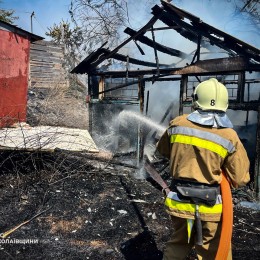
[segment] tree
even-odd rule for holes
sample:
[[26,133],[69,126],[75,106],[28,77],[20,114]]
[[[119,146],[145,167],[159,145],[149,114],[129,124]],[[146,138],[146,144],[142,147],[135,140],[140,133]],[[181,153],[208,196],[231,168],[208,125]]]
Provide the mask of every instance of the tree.
[[[1,9],[0,7],[0,20],[8,23],[13,24],[15,20],[19,19],[19,17],[15,16],[14,15],[15,11],[13,10],[9,10]],[[0,1],[0,5],[2,2],[3,1]]]
[[254,21],[254,23],[259,25],[260,23],[260,5],[259,0],[241,0],[242,7],[238,8],[240,9],[240,12],[248,13],[253,21]]
[[46,35],[52,37],[53,41],[60,44],[64,44],[65,49],[64,53],[66,58],[66,62],[65,66],[69,70],[75,66],[76,62],[76,58],[78,55],[80,46],[82,45],[83,39],[82,32],[80,28],[78,27],[71,28],[71,24],[67,21],[66,22],[62,20],[59,24],[54,24],[52,27],[48,27],[48,32],[46,32]]
[[[122,38],[126,35],[122,33],[121,28],[129,26],[131,27],[129,20],[129,11],[134,4],[136,8],[142,8],[146,11],[145,5],[150,6],[154,4],[158,4],[159,0],[134,1],[126,0],[71,0],[71,3],[69,11],[73,24],[75,25],[75,29],[70,29],[68,22],[61,22],[60,25],[55,25],[49,30],[53,30],[48,35],[55,39],[59,42],[63,41],[68,46],[76,46],[75,52],[71,53],[78,55],[80,52],[82,56],[77,58],[80,59],[106,43],[105,46],[112,49],[122,42]],[[252,21],[256,24],[259,23],[259,0],[226,0],[227,2],[231,2],[236,15],[244,12],[248,13],[245,16],[248,20]],[[178,3],[182,4],[182,0],[175,0],[174,4]],[[147,13],[150,13],[150,8],[147,8]]]
[[81,60],[81,54],[85,56],[96,48],[99,47],[106,42],[108,46],[116,45],[120,38],[119,28],[123,25],[126,25],[128,16],[127,11],[127,0],[72,0],[69,12],[73,23],[76,26],[71,30],[71,23],[62,21],[58,24],[54,24],[50,29],[49,27],[46,35],[50,36],[55,42],[64,44],[67,50],[67,57],[70,61],[70,67],[72,67],[76,57]]
[[83,49],[89,51],[98,45],[102,45],[104,42],[108,42],[108,46],[109,45],[117,44],[120,37],[119,31],[119,27],[126,24],[128,16],[127,5],[127,0],[75,0],[71,1],[70,14],[73,21],[76,24],[81,23],[82,33],[85,39]]
[[47,31],[46,35],[51,37],[54,41],[55,42],[62,44],[64,44],[69,51],[75,53],[75,49],[79,47],[81,45],[83,40],[82,33],[81,29],[79,27],[75,27],[72,29],[70,28],[71,24],[68,21],[66,22],[62,20],[58,25],[56,24],[55,23],[52,27],[48,28],[48,33]]

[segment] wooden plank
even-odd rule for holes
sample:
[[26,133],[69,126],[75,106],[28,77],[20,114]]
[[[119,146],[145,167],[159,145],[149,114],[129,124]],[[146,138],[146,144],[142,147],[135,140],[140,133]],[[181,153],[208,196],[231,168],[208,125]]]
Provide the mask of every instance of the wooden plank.
[[50,77],[46,76],[48,77],[40,76],[42,77],[32,77],[31,80],[32,81],[40,80],[38,81],[42,80],[46,80],[44,79],[54,81],[58,82],[56,81],[61,81],[61,80],[65,82],[64,77],[57,78],[59,77],[55,76],[57,77]]
[[31,63],[31,65],[37,65],[37,64],[41,66],[42,65],[46,65],[48,64],[53,66],[55,64],[60,64],[61,66],[62,62],[57,62],[49,60],[32,60]]
[[35,68],[41,68],[39,67],[48,68],[63,68],[62,63],[49,62],[41,61],[43,62],[39,61],[32,61],[30,64],[32,69]]
[[35,84],[38,83],[36,84],[41,83],[45,83],[43,84],[50,83],[55,85],[59,84],[63,85],[67,85],[67,82],[65,81],[57,81],[57,78],[54,82],[54,80],[50,80],[46,79],[47,80],[42,80],[32,81],[34,80],[30,81]]
[[199,61],[193,64],[177,70],[173,72],[172,73],[172,74],[177,75],[183,75],[187,74],[191,75],[195,74],[212,73],[228,72],[235,71],[243,71],[247,68],[247,64],[243,59],[239,57],[234,57],[236,58],[229,58],[213,59],[209,60]]
[[43,51],[58,52],[63,52],[63,47],[59,46],[44,46],[33,44],[32,44],[30,49],[32,50]]
[[63,62],[63,60],[58,59],[60,60],[54,59],[50,59],[47,57],[48,58],[39,59],[35,60],[37,59],[33,59],[30,61],[35,62],[33,61],[40,63],[48,63],[52,64],[50,63],[54,64],[56,63],[57,64],[62,64]]
[[37,64],[41,66],[42,65],[48,65],[48,64],[53,66],[54,64],[54,62],[49,62],[41,61],[33,60],[32,59],[31,64],[36,65],[37,65]]
[[64,44],[62,44],[56,43],[52,41],[40,40],[42,41],[37,41],[32,44],[36,45],[49,46],[64,46]]
[[34,52],[30,52],[30,56],[33,57],[61,57],[63,58],[64,56],[62,52],[55,52],[39,51],[32,51]]
[[43,52],[37,52],[33,53],[30,53],[31,58],[40,57],[50,57],[59,58],[63,58],[64,60],[64,55],[62,53],[58,54]]
[[60,74],[66,74],[65,71],[63,71],[58,68],[44,68],[41,67],[37,68],[31,69],[31,73],[34,75],[36,75],[38,73],[47,73],[52,74],[52,72],[55,74],[59,73]]
[[65,69],[64,69],[62,65],[64,61],[64,56],[63,52],[64,50],[64,46],[49,42],[45,41],[41,41],[31,45],[30,54],[30,78],[31,86],[38,87],[42,87],[51,88],[56,85],[62,86],[64,88],[68,86],[68,79],[66,79],[67,73]]
[[258,108],[258,114],[257,118],[258,120],[257,125],[256,142],[255,160],[254,171],[254,187],[256,192],[256,196],[259,201],[260,197],[260,105]]
[[[175,49],[159,44],[161,43],[156,42],[145,36],[144,35],[145,31],[144,33],[135,38],[135,40],[137,40],[151,47],[156,49],[158,51],[168,54],[172,56],[182,57],[186,57],[187,55],[187,54]],[[134,35],[138,32],[128,27],[123,31],[126,33],[130,35],[131,36],[136,36]]]
[[60,127],[48,126],[35,126],[37,127],[23,128],[22,127],[16,128],[6,128],[0,130],[0,148],[3,149],[9,149],[7,148],[18,150],[22,149],[47,151],[54,151],[55,149],[59,149],[71,151],[78,151],[99,152],[97,147],[89,133],[88,130],[82,129]]
[[35,88],[35,84],[36,86],[47,87],[49,88],[49,86],[52,87],[57,85],[66,87],[66,89],[68,85],[67,82],[47,81],[32,81],[32,84]]
[[41,56],[45,55],[50,56],[55,56],[62,57],[64,56],[62,50],[61,52],[47,51],[30,51],[30,55],[37,55]]
[[57,81],[55,82],[60,81],[64,81],[65,83],[66,79],[65,81],[64,76],[59,77],[57,74],[56,77],[51,77],[47,76],[43,77],[45,76],[32,77],[31,80],[32,81],[47,81],[45,80],[50,81]]

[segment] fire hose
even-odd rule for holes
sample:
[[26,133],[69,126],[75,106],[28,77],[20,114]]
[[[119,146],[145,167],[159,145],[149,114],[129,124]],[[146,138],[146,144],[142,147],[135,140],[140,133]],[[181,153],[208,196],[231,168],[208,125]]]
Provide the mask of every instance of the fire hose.
[[[220,239],[217,254],[215,260],[226,260],[228,256],[229,251],[231,244],[232,233],[233,219],[233,211],[232,196],[230,186],[228,181],[224,173],[221,175],[223,176],[222,181],[220,185],[222,198],[222,208],[223,206],[222,215],[222,225]],[[170,191],[168,186],[157,171],[150,162],[146,161],[144,168],[157,183],[161,186],[163,191],[167,194]],[[199,225],[201,225],[199,217],[197,220]],[[200,239],[198,243],[202,245],[202,239]],[[198,237],[202,237],[202,234],[198,234]]]
[[220,240],[218,249],[217,254],[215,259],[218,260],[223,260],[227,259],[231,244],[232,233],[233,221],[233,211],[232,196],[230,186],[228,181],[224,173],[222,175],[223,177],[220,185],[221,189],[223,213],[222,214],[222,226]]

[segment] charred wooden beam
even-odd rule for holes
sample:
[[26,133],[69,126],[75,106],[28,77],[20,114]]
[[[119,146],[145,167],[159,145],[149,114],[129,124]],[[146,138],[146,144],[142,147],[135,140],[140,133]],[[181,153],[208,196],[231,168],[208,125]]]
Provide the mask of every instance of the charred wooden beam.
[[164,1],[162,1],[162,5],[165,10],[174,12],[174,13],[179,19],[183,19],[186,18],[195,22],[201,22],[201,19],[198,17],[188,12],[173,5]]
[[152,30],[151,33],[152,31],[153,46],[155,56],[155,60],[157,65],[157,75],[161,74],[160,73],[159,68],[159,60],[157,52],[156,45],[157,43],[155,41],[155,37],[153,29],[153,28],[152,26]]
[[[187,54],[178,50],[164,46],[156,42],[155,42],[147,37],[143,35],[139,35],[138,37],[135,37],[135,40],[137,40],[141,42],[146,45],[156,49],[158,51],[168,54],[172,56],[181,57],[186,57],[187,55]],[[126,33],[131,36],[137,35],[135,34],[138,33],[134,30],[128,27],[123,31]]]
[[[226,58],[214,59],[199,61],[191,65],[189,65],[183,68],[160,68],[160,72],[162,76],[169,75],[183,75],[188,74],[191,76],[208,75],[212,75],[212,73],[219,74],[223,73],[224,74],[232,74],[237,73],[241,71],[260,71],[260,65],[255,64],[255,65],[250,64],[240,57],[235,57],[233,58]],[[128,70],[128,77],[137,77],[143,75],[156,75],[157,71],[155,68],[150,70]],[[125,77],[125,71],[113,71],[99,72],[97,71],[92,74],[93,75],[111,77]]]
[[[109,50],[103,48],[99,48],[95,53],[93,53],[85,59],[76,67],[70,72],[73,73],[81,73],[81,74],[90,72],[91,71],[97,69],[90,65],[94,62],[97,62],[100,58],[111,53]],[[127,62],[127,60],[132,64],[150,67],[157,67],[157,65],[156,63],[144,61],[125,56],[125,55],[120,54],[116,53],[112,55],[111,58],[121,61]],[[166,64],[159,64],[160,68],[162,66],[167,67],[170,65]]]
[[100,61],[98,60],[105,55],[105,50],[107,50],[103,48],[99,48],[97,51],[93,52],[88,56],[74,68],[71,72],[72,73],[83,74],[96,69],[92,65],[92,63]]
[[197,57],[197,61],[201,60],[200,59],[200,51],[201,39],[201,35],[198,35],[198,37],[197,48],[193,58],[191,62],[191,64],[193,64],[196,57]]
[[218,31],[212,32],[210,28],[214,28],[212,27],[208,27],[209,25],[205,26],[205,24],[194,24],[192,25],[196,28],[194,29],[202,32],[202,35],[208,38],[210,41],[212,43],[223,49],[228,50],[228,49],[234,52],[238,55],[242,56],[249,59],[250,58],[254,59],[255,61],[260,62],[260,55],[255,53],[248,49],[238,43],[238,39],[236,42],[233,37],[220,31]]
[[[157,67],[157,64],[156,63],[144,61],[136,59],[129,57],[127,58],[127,56],[121,54],[115,53],[117,54],[114,54],[111,58],[118,60],[127,62],[127,60],[128,58],[129,63],[139,65],[151,67]],[[159,66],[163,66],[167,67],[171,65],[165,64],[159,64]],[[106,49],[106,53],[109,53],[108,49],[107,51]]]
[[[198,28],[196,28],[192,25],[178,18],[178,16],[173,15],[170,13],[164,12],[162,17],[165,16],[169,19],[171,19],[182,28],[180,32],[179,33],[186,38],[194,40],[192,41],[196,43],[197,43],[198,35],[201,35],[209,39],[211,44],[213,45],[214,44],[223,49],[227,51],[230,55],[234,55],[229,48],[225,46],[221,40],[217,38],[203,30],[201,30]],[[187,38],[194,34],[193,38]],[[186,34],[183,34],[183,30],[187,31],[186,32]],[[202,46],[204,47],[203,45],[205,41],[206,40],[202,41]],[[210,46],[208,45],[207,45],[208,47]]]
[[258,111],[258,110],[260,106],[260,101],[253,101],[240,103],[232,100],[229,101],[229,107],[227,108],[234,110],[238,110],[247,111],[251,110],[254,111]]
[[105,60],[110,58],[116,53],[125,45],[129,42],[134,39],[140,35],[141,35],[146,31],[152,27],[155,22],[159,19],[160,15],[160,13],[158,13],[158,15],[152,17],[148,23],[141,28],[141,29],[137,31],[135,35],[129,38],[119,45],[113,50],[108,54],[104,56],[98,61],[93,63],[92,66],[95,67],[96,67]]
[[138,31],[137,31],[135,35],[130,37],[111,51],[109,53],[105,53],[99,50],[97,52],[93,53],[90,55],[82,62],[71,71],[71,73],[87,73],[91,71],[96,69],[97,66],[107,59],[111,58],[125,45],[132,40],[135,40],[135,38],[142,34],[153,26],[153,24],[157,21],[160,16],[159,12],[157,15],[151,18],[149,22]]
[[237,101],[241,103],[244,102],[244,98],[245,86],[245,72],[243,71],[244,72],[240,72],[238,76],[238,84],[237,97]]
[[[137,80],[125,83],[115,87],[103,90],[98,93],[99,95],[104,93],[112,91],[126,87],[132,85],[136,84],[140,84],[140,82],[151,81],[161,81],[165,80],[161,78],[164,78],[162,77],[169,76],[169,74],[164,75],[160,74],[162,75],[153,76],[148,78],[141,78]],[[171,78],[171,81],[178,80],[180,80],[180,78]]]
[[[255,61],[260,62],[260,51],[256,48],[214,27],[202,21],[197,17],[193,15],[166,2],[162,1],[162,5],[168,14],[168,18],[173,20],[176,24],[186,29],[191,32],[195,32],[202,35],[210,40],[211,42],[219,47],[224,49],[230,52],[230,49],[236,53],[245,57],[254,59]],[[186,18],[190,20],[191,24],[184,22],[182,18]]]
[[254,187],[256,192],[256,196],[259,201],[260,197],[260,107],[259,105],[258,112],[258,120],[257,125],[256,142],[255,160],[254,171]]
[[[180,29],[180,28],[177,24],[176,26],[172,26],[162,27],[153,28],[154,31],[167,30],[176,29]],[[151,29],[150,29],[146,31],[151,31]]]
[[104,93],[112,91],[123,88],[129,86],[136,84],[137,84],[141,81],[140,80],[136,80],[134,81],[128,82],[124,84],[122,84],[118,86],[112,88],[106,89],[102,91],[101,91],[98,93],[99,95]]
[[193,64],[180,69],[178,69],[172,72],[173,75],[183,75],[187,74],[192,75],[206,75],[212,73],[231,73],[242,71],[251,71],[252,69],[255,71],[260,71],[260,65],[256,66],[252,66],[242,58],[240,57],[236,57],[232,58],[228,58],[214,59],[209,60],[199,61]]
[[[173,21],[171,17],[164,11],[162,15],[161,15],[159,19],[165,24],[176,31],[184,37],[195,43],[197,42],[197,34],[193,32],[188,31],[183,28]],[[152,9],[152,14],[155,15],[156,15],[161,12],[161,7],[160,7],[157,5],[155,5]]]
[[183,75],[181,81],[180,85],[179,102],[179,115],[182,115],[183,113],[184,106],[184,102],[186,98],[187,88],[188,81],[188,77],[187,75]]
[[[92,71],[90,75],[100,76],[104,76],[114,78],[124,78],[126,74],[126,72],[124,71]],[[136,78],[143,75],[156,75],[157,73],[157,69],[148,69],[146,70],[129,70],[128,73],[128,78]],[[173,71],[177,70],[178,69],[169,68],[160,68],[160,74],[163,75],[168,74],[166,75],[171,75]],[[179,69],[181,68],[177,68]]]

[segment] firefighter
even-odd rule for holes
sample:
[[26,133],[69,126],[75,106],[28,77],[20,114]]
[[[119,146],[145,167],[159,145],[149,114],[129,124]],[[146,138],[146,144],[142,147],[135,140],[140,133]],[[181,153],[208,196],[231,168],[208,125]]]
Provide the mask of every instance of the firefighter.
[[[220,186],[223,172],[230,183],[231,188],[237,188],[245,185],[250,181],[249,168],[249,160],[246,152],[237,134],[232,128],[233,126],[226,113],[228,106],[228,91],[224,85],[214,78],[202,82],[196,87],[192,96],[194,111],[188,115],[180,115],[170,122],[169,126],[160,139],[157,144],[157,150],[163,156],[169,159],[170,163],[170,172],[172,179],[169,192],[165,200],[166,210],[171,215],[173,233],[164,250],[164,260],[185,259],[193,247],[195,248],[199,259],[204,259],[208,260],[215,259],[218,248],[221,231],[222,199],[220,190]],[[231,244],[227,259],[232,259]]]

